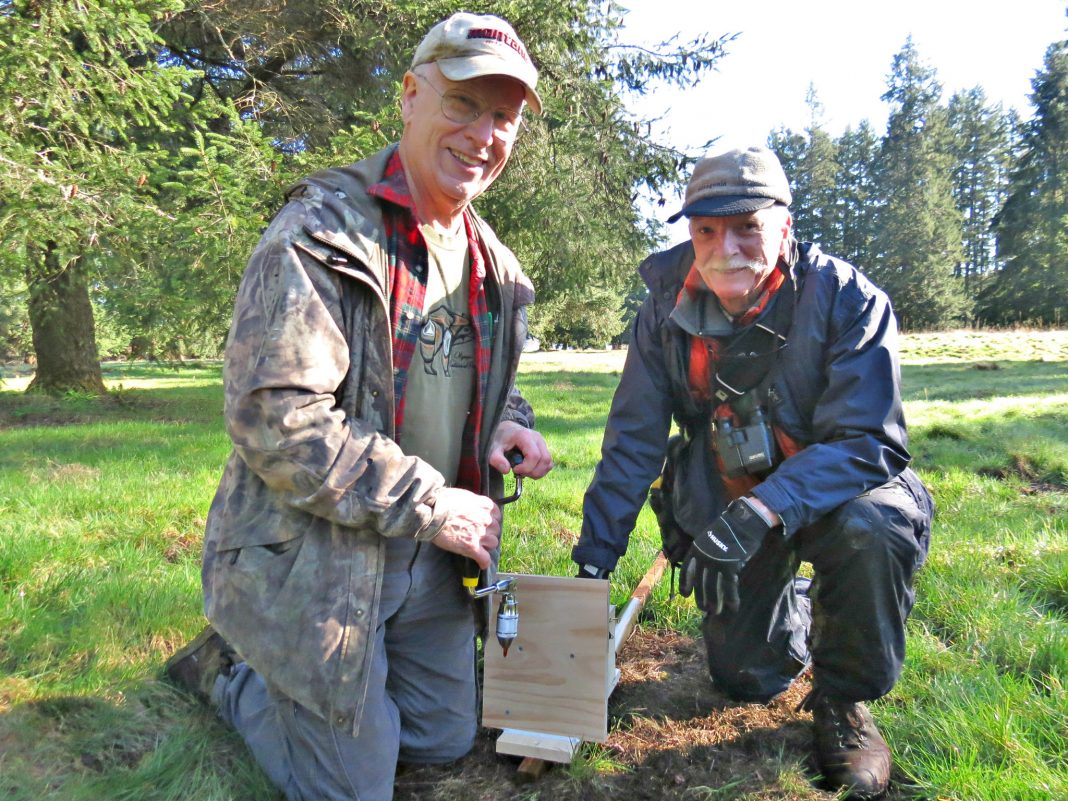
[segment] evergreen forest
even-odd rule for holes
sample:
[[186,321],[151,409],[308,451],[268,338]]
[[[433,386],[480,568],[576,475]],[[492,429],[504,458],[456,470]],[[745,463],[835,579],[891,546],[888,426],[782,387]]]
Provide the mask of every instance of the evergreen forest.
[[[700,152],[684,152],[650,134],[650,122],[631,113],[629,100],[666,85],[691,87],[730,53],[731,33],[712,30],[682,35],[651,49],[625,43],[622,6],[597,0],[521,0],[461,3],[457,0],[0,0],[0,361],[26,361],[36,366],[31,391],[103,393],[101,359],[176,360],[220,355],[233,299],[247,257],[293,181],[316,169],[353,162],[397,140],[401,131],[397,95],[411,53],[429,27],[458,9],[510,19],[539,67],[544,115],[526,118],[508,169],[477,206],[519,258],[539,292],[531,330],[545,345],[589,346],[621,341],[643,291],[635,267],[666,239],[660,222],[639,211],[639,197],[652,197],[659,211],[685,181]],[[815,88],[810,95],[811,126],[800,132],[779,128],[769,138],[793,181],[795,231],[858,266],[889,292],[906,331],[973,326],[1064,326],[1068,306],[1068,41],[1055,41],[1035,57],[1032,106],[1026,113],[989,102],[980,86],[945,99],[936,73],[908,39],[893,59],[883,99],[891,110],[885,132],[863,123],[835,138],[822,129]]]

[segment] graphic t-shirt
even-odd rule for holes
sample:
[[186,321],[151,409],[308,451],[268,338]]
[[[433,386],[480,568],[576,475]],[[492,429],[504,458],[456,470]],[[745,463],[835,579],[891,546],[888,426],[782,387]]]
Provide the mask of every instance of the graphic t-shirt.
[[471,406],[476,379],[474,331],[468,310],[468,292],[470,277],[470,257],[467,237],[462,228],[455,236],[444,235],[427,226],[420,226],[428,251],[428,273],[422,325],[415,353],[409,370],[405,396],[405,422],[402,445],[406,453],[421,457],[441,472],[450,486],[454,483],[459,462],[464,425]]

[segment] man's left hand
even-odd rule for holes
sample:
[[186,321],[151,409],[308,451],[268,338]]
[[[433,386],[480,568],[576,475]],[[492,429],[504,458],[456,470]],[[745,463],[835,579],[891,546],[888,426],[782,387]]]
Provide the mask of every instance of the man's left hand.
[[[544,438],[538,432],[511,421],[502,421],[497,428],[490,446],[488,461],[491,466],[504,475],[514,470],[517,475],[538,479],[547,474],[553,468],[553,461]],[[513,449],[517,449],[523,454],[523,461],[513,468],[505,453]]]
[[718,616],[737,612],[739,607],[739,575],[773,526],[758,510],[750,498],[739,498],[732,502],[713,523],[709,529],[694,538],[693,545],[683,562],[679,590],[685,598],[694,592],[696,605],[704,612]]

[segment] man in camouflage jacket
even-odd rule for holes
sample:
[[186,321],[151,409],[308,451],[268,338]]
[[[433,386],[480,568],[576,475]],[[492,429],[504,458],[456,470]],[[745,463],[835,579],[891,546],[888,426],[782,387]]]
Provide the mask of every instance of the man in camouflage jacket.
[[[458,554],[490,569],[499,545],[502,473],[511,469],[504,453],[516,447],[524,457],[515,472],[538,479],[553,466],[544,441],[533,429],[533,412],[513,386],[533,290],[514,257],[468,204],[498,176],[508,159],[524,103],[540,112],[535,70],[512,28],[496,17],[457,14],[432,29],[417,51],[402,90],[402,142],[352,166],[318,173],[297,184],[251,257],[236,300],[224,371],[226,424],[234,447],[208,517],[203,566],[205,613],[213,625],[168,662],[168,676],[212,701],[245,739],[261,766],[290,799],[390,798],[396,762],[433,763],[454,760],[472,748],[476,726],[473,604],[461,587]],[[470,300],[470,327],[447,330],[474,342],[465,361],[475,374],[461,429],[443,434],[459,465],[441,469],[403,447],[426,418],[405,401],[409,374],[421,365],[419,350],[432,327],[421,302],[432,274],[427,241],[443,236],[466,242],[463,294]],[[421,358],[439,358],[440,335]]]

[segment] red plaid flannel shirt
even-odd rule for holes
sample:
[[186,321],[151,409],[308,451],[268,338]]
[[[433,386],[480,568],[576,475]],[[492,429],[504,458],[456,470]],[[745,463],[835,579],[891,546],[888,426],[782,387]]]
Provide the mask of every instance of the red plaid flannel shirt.
[[[395,150],[388,162],[382,179],[368,188],[367,193],[382,200],[389,268],[389,292],[394,366],[395,432],[398,443],[402,443],[407,377],[422,324],[428,269],[427,249],[414,214],[414,206],[399,153]],[[471,260],[469,292],[469,311],[475,334],[475,361],[478,379],[462,436],[461,456],[455,485],[478,493],[481,488],[481,472],[478,460],[478,445],[481,433],[482,410],[487,390],[493,337],[493,321],[489,311],[485,287],[486,257],[475,234],[469,211],[465,210],[463,216]]]

